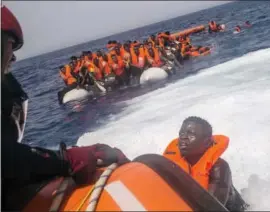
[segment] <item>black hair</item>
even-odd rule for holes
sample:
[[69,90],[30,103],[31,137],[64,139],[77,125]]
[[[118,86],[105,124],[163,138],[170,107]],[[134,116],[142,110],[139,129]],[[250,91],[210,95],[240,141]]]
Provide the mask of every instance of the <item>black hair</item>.
[[64,68],[64,66],[62,65],[60,66],[59,67],[60,70]]
[[72,56],[71,55],[70,60],[77,60],[77,57],[76,56]]
[[212,137],[212,127],[209,123],[209,122],[204,119],[201,118],[196,116],[191,116],[187,118],[183,121],[183,123],[191,121],[201,125],[204,128],[205,136],[210,137]]

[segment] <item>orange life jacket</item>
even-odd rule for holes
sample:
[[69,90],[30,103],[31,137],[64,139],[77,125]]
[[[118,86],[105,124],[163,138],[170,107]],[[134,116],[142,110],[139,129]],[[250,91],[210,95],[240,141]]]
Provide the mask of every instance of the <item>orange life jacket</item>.
[[154,58],[150,56],[149,51],[148,53],[148,49],[146,49],[146,56],[149,62],[150,63],[151,63],[153,67],[161,67],[163,64],[160,58],[158,49],[153,47],[152,46],[154,53]]
[[123,61],[124,60],[119,59],[121,60],[118,60],[118,63],[114,63],[113,61],[111,68],[112,67],[113,70],[116,75],[119,76],[124,72],[125,65]]
[[200,56],[200,52],[198,51],[191,51],[187,53],[193,57],[195,57]]
[[81,66],[81,61],[77,61],[76,65],[73,72],[77,74],[80,70]]
[[189,163],[181,156],[181,153],[178,146],[179,141],[178,138],[174,139],[167,147],[163,154],[163,156],[171,160],[183,169],[193,177],[201,186],[207,190],[208,190],[209,182],[209,174],[212,167],[227,148],[229,143],[229,139],[227,136],[221,135],[215,135],[212,137],[215,144],[208,149],[197,163],[191,167]]
[[123,44],[120,48],[120,52],[121,58],[123,58],[126,52],[123,46]]
[[110,50],[108,54],[107,52],[108,59],[108,63],[111,65],[113,62],[111,57],[112,55],[116,55],[116,54],[115,50],[111,50],[111,52]]
[[76,80],[71,74],[71,67],[69,65],[65,65],[65,72],[64,74],[61,70],[60,73],[60,75],[66,84],[69,85],[74,84],[72,83],[76,82]]
[[139,56],[136,55],[134,50],[135,49],[131,48],[131,61],[132,65],[136,66],[140,68],[143,68],[145,63],[145,56],[144,49],[140,50],[139,51]]
[[111,68],[108,63],[107,61],[103,60],[101,62],[101,67],[100,68],[102,71],[105,77],[111,74],[112,72]]
[[103,78],[101,70],[92,62],[89,62],[87,66],[88,71],[94,74],[96,80],[101,80]]

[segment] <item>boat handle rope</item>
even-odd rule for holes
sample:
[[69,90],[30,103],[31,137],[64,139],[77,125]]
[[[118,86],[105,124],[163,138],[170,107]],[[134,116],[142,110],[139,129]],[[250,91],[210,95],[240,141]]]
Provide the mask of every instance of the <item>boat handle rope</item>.
[[110,177],[112,173],[118,166],[118,164],[116,163],[114,163],[112,164],[106,168],[106,169],[101,175],[98,180],[95,184],[93,188],[88,192],[86,196],[81,203],[76,211],[80,211],[82,207],[86,201],[89,196],[90,196],[89,202],[88,206],[86,210],[89,211],[95,211],[96,207],[97,204],[103,190],[109,177]]

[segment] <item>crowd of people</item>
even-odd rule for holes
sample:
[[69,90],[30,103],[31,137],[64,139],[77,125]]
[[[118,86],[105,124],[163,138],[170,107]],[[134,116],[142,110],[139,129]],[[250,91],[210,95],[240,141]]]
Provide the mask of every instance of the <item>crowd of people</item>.
[[83,51],[79,57],[71,56],[69,64],[60,67],[60,75],[67,86],[62,91],[63,94],[79,86],[87,89],[88,86],[95,85],[97,82],[102,84],[106,88],[111,87],[128,86],[133,79],[134,83],[139,83],[139,78],[143,71],[151,67],[158,67],[164,69],[169,75],[173,74],[174,68],[178,69],[182,67],[183,61],[191,57],[209,54],[211,48],[192,45],[189,36],[172,36],[169,31],[155,35],[152,35],[147,39],[142,42],[138,41],[127,41],[122,44],[114,40],[107,41],[107,52],[99,50],[97,52],[87,51]]
[[[156,35],[149,36],[148,39],[141,41],[128,41],[121,43],[115,40],[109,40],[106,46],[107,52],[99,50],[95,52],[89,51],[83,51],[80,56],[71,56],[68,64],[62,65],[59,67],[60,71],[60,75],[66,85],[67,86],[58,93],[58,98],[60,103],[64,95],[69,91],[76,88],[83,88],[87,90],[95,88],[99,93],[100,91],[99,87],[101,86],[106,90],[110,90],[115,88],[132,84],[139,84],[139,79],[144,70],[146,70],[151,67],[157,67],[161,68],[167,72],[169,76],[182,67],[183,61],[192,57],[196,57],[210,54],[211,50],[209,47],[199,46],[195,46],[191,44],[191,40],[188,34],[181,35],[177,36],[167,31],[165,32],[161,32]],[[208,32],[211,33],[223,31],[225,30],[225,25],[216,23],[215,21],[210,21],[208,24]],[[245,26],[252,26],[248,21],[245,22]],[[236,30],[240,31],[240,26],[236,26]]]

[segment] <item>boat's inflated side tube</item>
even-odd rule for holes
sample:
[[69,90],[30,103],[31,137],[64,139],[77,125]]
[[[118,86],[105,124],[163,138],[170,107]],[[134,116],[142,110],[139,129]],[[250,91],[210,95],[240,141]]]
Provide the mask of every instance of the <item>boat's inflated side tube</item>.
[[65,90],[58,92],[58,99],[60,104],[65,104],[65,103],[77,100],[79,100],[83,99],[92,94],[91,90],[90,92],[82,88],[73,88],[75,89],[65,91]]
[[154,83],[157,82],[164,80],[169,77],[166,71],[160,68],[154,67],[153,67],[144,71],[140,77],[140,83],[141,85]]

